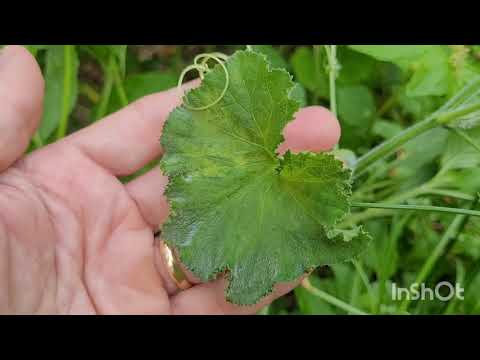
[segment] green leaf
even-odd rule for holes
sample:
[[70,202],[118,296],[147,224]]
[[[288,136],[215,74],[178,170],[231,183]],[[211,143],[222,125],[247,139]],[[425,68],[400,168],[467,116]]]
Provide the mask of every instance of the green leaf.
[[313,51],[310,47],[298,47],[295,51],[290,60],[297,81],[308,90],[321,97],[328,99],[329,97],[329,84],[328,77],[325,71],[322,58],[316,60],[314,56]]
[[126,55],[127,45],[88,45],[81,48],[92,54],[105,68],[108,63],[109,56],[113,55],[115,58],[119,67],[120,73],[122,77],[125,76],[126,60]]
[[[169,89],[175,87],[177,84],[178,76],[174,71],[162,72],[154,71],[156,72],[147,72],[136,74],[128,75],[122,83],[129,101],[132,102],[142,97]],[[123,107],[117,93],[113,93],[109,105],[108,114],[118,110]]]
[[255,51],[266,56],[268,60],[273,68],[281,68],[285,69],[289,68],[287,63],[279,51],[270,45],[250,45],[251,50]]
[[377,119],[374,124],[372,131],[373,134],[381,137],[384,139],[388,139],[400,133],[403,129],[403,127],[395,122],[389,121],[382,119]]
[[127,45],[107,45],[111,52],[113,52],[117,60],[118,65],[119,65],[120,74],[123,78],[125,76],[126,66],[126,59]]
[[[162,235],[168,244],[176,248],[184,265],[204,282],[212,279],[227,271],[229,282],[225,297],[230,301],[237,304],[254,304],[271,291],[276,283],[294,280],[315,266],[344,261],[358,254],[365,246],[370,237],[362,230],[338,231],[334,225],[349,212],[351,172],[331,154],[287,153],[280,159],[275,151],[283,139],[282,130],[299,108],[299,104],[289,96],[294,85],[289,74],[284,70],[271,68],[263,56],[251,51],[237,51],[225,64],[229,79],[229,86],[224,96],[213,106],[207,107],[221,95],[227,77],[222,67],[217,66],[207,74],[200,87],[189,92],[184,99],[184,105],[171,113],[165,125],[161,141],[165,154],[161,162],[161,168],[170,179],[166,193],[171,209],[170,217],[162,229]],[[209,107],[200,111],[188,108]]]
[[371,57],[352,50],[345,46],[338,46],[338,61],[341,66],[337,80],[338,85],[349,85],[370,84],[378,76],[377,73],[380,67],[384,63],[380,63]]
[[39,134],[44,141],[47,141],[55,129],[67,120],[76,103],[78,88],[78,69],[79,63],[76,51],[73,45],[53,45],[48,48],[46,59],[46,66],[44,75],[46,87],[44,101],[43,116],[39,130]]
[[35,57],[38,52],[38,51],[42,50],[46,50],[52,45],[24,45],[24,47]]
[[376,107],[374,98],[369,88],[362,85],[355,85],[351,86],[339,86],[337,92],[338,112],[342,128],[342,137],[340,142],[341,146],[353,149],[366,144],[372,124],[375,118]]
[[440,46],[437,46],[430,48],[422,58],[420,63],[415,71],[406,88],[406,94],[411,97],[430,96],[442,96],[447,94],[449,89],[450,73],[449,58],[447,52]]
[[408,97],[437,96],[442,96],[448,94],[452,74],[449,63],[449,55],[447,50],[441,45],[350,45],[350,48],[373,57],[378,60],[394,63],[405,71],[413,71],[413,75],[407,85],[406,92]]
[[409,67],[413,61],[417,61],[419,59],[427,52],[437,45],[349,45],[350,48],[362,53],[373,57],[378,60],[382,61],[391,62],[396,64],[403,68]]

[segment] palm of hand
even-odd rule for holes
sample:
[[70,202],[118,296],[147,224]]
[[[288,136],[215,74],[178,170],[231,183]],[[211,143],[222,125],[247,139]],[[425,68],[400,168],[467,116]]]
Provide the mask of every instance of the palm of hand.
[[[0,149],[6,149],[0,156],[0,287],[6,289],[0,296],[0,312],[29,313],[152,313],[159,314],[182,313],[254,313],[277,297],[291,290],[297,284],[286,284],[278,287],[272,295],[254,307],[237,307],[225,302],[223,295],[224,283],[222,279],[206,284],[199,284],[179,293],[166,276],[156,250],[153,232],[167,216],[168,206],[162,192],[167,181],[157,168],[125,185],[116,176],[131,174],[159,156],[161,151],[158,138],[167,115],[179,102],[178,93],[174,90],[147,97],[95,124],[25,157],[20,157],[39,122],[44,84],[34,59],[21,47],[10,47],[6,52],[16,59],[0,66],[0,96],[10,90],[3,105],[7,127],[0,137]],[[293,150],[323,150],[332,146],[339,138],[338,123],[322,108],[310,108],[302,111],[286,130],[286,145]]]

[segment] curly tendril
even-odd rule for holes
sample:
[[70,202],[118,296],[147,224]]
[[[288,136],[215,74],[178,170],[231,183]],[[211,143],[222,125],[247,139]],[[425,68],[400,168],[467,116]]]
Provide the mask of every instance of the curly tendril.
[[205,110],[215,105],[224,97],[229,85],[230,80],[228,71],[224,63],[228,58],[228,56],[222,53],[206,53],[197,55],[194,59],[194,63],[186,67],[182,72],[179,78],[178,84],[178,88],[180,91],[185,76],[188,72],[193,70],[197,70],[199,74],[199,77],[203,80],[206,73],[210,72],[212,69],[208,65],[208,60],[213,60],[221,66],[225,73],[225,77],[226,79],[224,87],[221,93],[217,99],[211,103],[207,105],[200,107],[193,107],[185,102],[184,105],[188,110],[198,111]]

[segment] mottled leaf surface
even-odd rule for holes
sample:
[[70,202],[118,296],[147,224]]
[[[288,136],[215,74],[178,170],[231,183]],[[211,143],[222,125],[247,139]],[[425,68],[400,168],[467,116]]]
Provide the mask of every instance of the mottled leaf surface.
[[[362,229],[343,231],[336,229],[335,225],[349,210],[351,172],[331,154],[287,153],[281,158],[275,151],[283,139],[282,130],[299,108],[299,103],[291,97],[291,90],[294,86],[290,76],[284,69],[271,69],[264,57],[253,51],[237,51],[226,63],[230,81],[227,92],[220,102],[204,111],[190,110],[184,105],[175,109],[170,115],[165,125],[161,141],[165,153],[160,167],[169,177],[169,185],[166,192],[171,208],[170,216],[162,229],[162,235],[167,243],[177,249],[182,262],[203,281],[211,280],[226,272],[229,282],[226,292],[227,300],[237,304],[254,304],[271,291],[276,283],[295,280],[307,271],[319,265],[340,262],[352,258],[364,248],[369,237]],[[202,107],[216,101],[224,86],[227,77],[221,67],[217,66],[204,79],[201,86],[185,95],[184,102],[191,107]]]

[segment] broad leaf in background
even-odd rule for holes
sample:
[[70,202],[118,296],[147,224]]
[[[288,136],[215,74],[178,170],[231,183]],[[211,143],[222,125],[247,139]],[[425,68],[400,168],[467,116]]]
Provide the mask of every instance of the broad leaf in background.
[[[137,74],[127,75],[123,82],[123,87],[130,103],[145,96],[173,88],[177,85],[178,77],[178,74],[172,71],[162,72],[155,71],[157,72],[146,72]],[[111,97],[108,114],[122,108],[122,104],[116,92],[114,92]]]
[[[295,51],[290,60],[297,81],[304,87],[315,94],[315,95],[325,99],[329,99],[329,86],[328,77],[325,71],[323,56],[319,55],[319,59],[315,58],[313,50],[309,47],[298,47]],[[324,53],[319,51],[319,54],[323,54]]]
[[[226,293],[227,299],[236,304],[253,304],[272,291],[275,283],[292,281],[316,266],[344,261],[356,255],[365,248],[370,237],[361,229],[342,231],[336,229],[334,225],[348,213],[351,173],[333,155],[308,153],[294,154],[287,152],[283,158],[277,158],[276,150],[283,139],[282,130],[300,107],[289,95],[294,85],[289,74],[284,69],[271,69],[264,57],[253,51],[238,51],[225,62],[229,78],[229,86],[221,100],[209,107],[222,93],[227,77],[219,65],[206,75],[200,87],[189,92],[184,99],[184,106],[175,109],[166,121],[161,140],[165,153],[160,166],[169,179],[169,185],[166,194],[171,206],[170,217],[162,228],[162,235],[167,243],[178,250],[182,263],[203,281],[207,281],[226,271],[229,283]],[[204,108],[190,111],[189,107]]]
[[375,114],[376,108],[374,98],[369,88],[362,85],[354,85],[352,86],[340,86],[337,90],[338,116],[342,125],[342,136],[340,141],[340,145],[345,148],[356,149],[361,146],[367,146],[370,130],[375,119]]
[[52,45],[48,47],[46,58],[46,66],[44,71],[45,85],[45,94],[44,101],[43,116],[39,130],[40,137],[46,142],[55,130],[60,126],[64,126],[76,102],[78,89],[78,71],[79,63],[76,50],[73,45]]
[[349,45],[350,48],[373,57],[382,61],[391,62],[397,65],[407,72],[412,72],[413,74],[407,85],[406,90],[407,95],[411,97],[430,96],[442,96],[448,94],[451,78],[451,69],[449,65],[449,54],[444,45]]
[[437,173],[437,160],[445,149],[449,135],[449,131],[442,128],[436,128],[425,133],[410,141],[403,146],[401,150],[403,159],[398,166],[392,169],[391,175],[399,182],[399,189],[406,191],[431,179]]
[[373,84],[379,75],[378,74],[379,68],[384,64],[371,57],[353,50],[345,46],[337,46],[338,51],[337,55],[338,61],[341,67],[336,82],[340,85],[369,85]]

